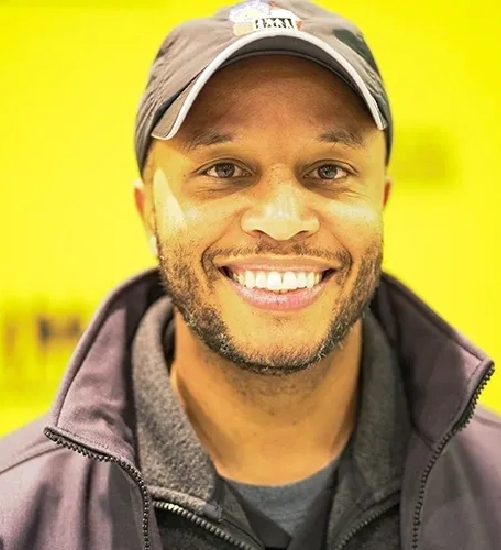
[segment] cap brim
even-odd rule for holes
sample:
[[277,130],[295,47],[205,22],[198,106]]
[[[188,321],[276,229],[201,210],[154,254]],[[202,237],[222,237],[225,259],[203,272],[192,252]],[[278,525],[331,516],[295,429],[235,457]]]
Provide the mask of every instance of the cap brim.
[[385,130],[387,125],[375,99],[362,76],[348,59],[333,47],[311,34],[295,30],[279,30],[273,29],[249,34],[234,42],[219,54],[204,70],[200,72],[169,106],[152,131],[151,136],[159,140],[169,140],[175,136],[200,92],[212,75],[224,66],[250,56],[269,54],[292,54],[309,59],[328,68],[341,77],[363,99],[379,130]]

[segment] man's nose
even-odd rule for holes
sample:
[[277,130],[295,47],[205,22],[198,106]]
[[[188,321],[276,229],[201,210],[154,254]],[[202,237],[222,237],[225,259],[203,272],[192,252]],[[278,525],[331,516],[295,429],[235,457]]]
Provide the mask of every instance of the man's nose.
[[305,190],[300,189],[294,182],[280,182],[269,186],[265,192],[256,197],[256,204],[245,212],[242,218],[242,230],[254,236],[265,234],[276,241],[285,241],[297,237],[306,238],[317,232],[320,227],[320,221],[318,216],[308,205],[308,199],[305,195]]

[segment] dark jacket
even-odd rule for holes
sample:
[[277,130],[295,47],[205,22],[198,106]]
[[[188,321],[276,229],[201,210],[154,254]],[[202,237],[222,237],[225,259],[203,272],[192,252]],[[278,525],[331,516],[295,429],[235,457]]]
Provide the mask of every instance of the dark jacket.
[[[0,440],[0,550],[162,550],[162,545],[151,498],[137,463],[136,424],[131,383],[131,343],[145,310],[163,294],[156,271],[150,271],[123,284],[102,305],[81,340],[71,360],[50,414]],[[493,362],[455,331],[393,277],[384,274],[371,307],[399,359],[406,390],[412,428],[405,464],[400,497],[400,530],[402,550],[497,550],[501,544],[501,420],[477,404],[479,395],[493,372]],[[189,546],[173,543],[172,550],[190,549],[260,548],[245,538],[238,528],[225,520],[221,509],[198,497],[188,488],[174,495],[164,509],[171,514],[172,541],[182,530],[192,537]],[[172,471],[188,470],[195,488],[198,482],[197,471],[189,471],[190,464],[176,464]],[[180,457],[184,441],[180,438],[171,442]],[[201,530],[208,535],[213,544],[202,543]]]

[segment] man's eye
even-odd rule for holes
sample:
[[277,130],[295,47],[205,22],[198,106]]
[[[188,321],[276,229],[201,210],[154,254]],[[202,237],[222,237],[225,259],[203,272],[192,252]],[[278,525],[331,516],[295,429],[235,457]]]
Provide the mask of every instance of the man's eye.
[[340,166],[336,164],[329,163],[320,166],[314,169],[310,174],[318,173],[318,175],[312,176],[321,179],[339,179],[344,177],[348,175],[348,172]]
[[233,163],[229,162],[221,162],[213,165],[203,172],[205,174],[211,177],[220,178],[226,178],[241,177],[247,174],[243,169]]
[[[243,177],[249,175],[246,171],[232,162],[221,162],[213,165],[204,171],[203,174],[214,178],[225,179]],[[314,178],[331,180],[343,178],[347,176],[348,172],[340,166],[332,163],[330,163],[319,166],[308,174]]]

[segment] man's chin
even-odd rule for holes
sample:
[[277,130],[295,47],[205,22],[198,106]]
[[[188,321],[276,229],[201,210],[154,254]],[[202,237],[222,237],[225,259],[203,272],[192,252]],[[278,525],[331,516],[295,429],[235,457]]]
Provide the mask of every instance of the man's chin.
[[233,335],[230,339],[231,345],[225,346],[218,350],[219,355],[231,362],[241,370],[267,375],[281,375],[304,371],[321,360],[336,347],[329,339],[318,339],[318,346],[312,346],[312,339],[304,338],[300,339],[291,337],[290,330],[288,336],[284,335],[271,338],[269,332],[266,339],[257,339],[251,340],[252,344],[249,347],[249,340],[244,341]]

